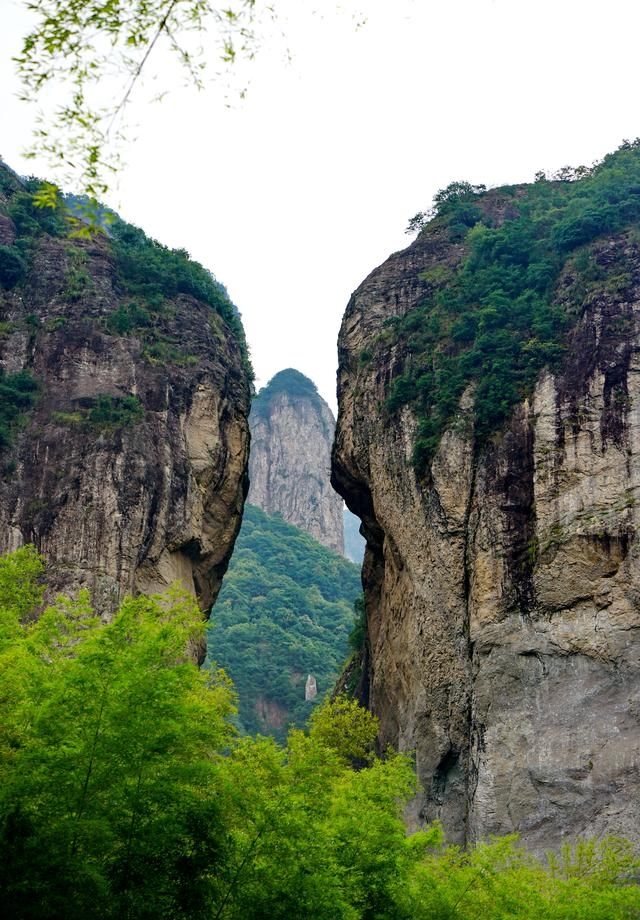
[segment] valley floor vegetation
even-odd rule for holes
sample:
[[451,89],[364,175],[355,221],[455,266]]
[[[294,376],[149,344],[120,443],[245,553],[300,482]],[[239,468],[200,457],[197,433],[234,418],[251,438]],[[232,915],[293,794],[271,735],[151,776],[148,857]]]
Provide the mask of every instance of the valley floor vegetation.
[[[282,744],[286,741],[288,725],[304,725],[318,700],[306,701],[304,690],[307,674],[315,675],[320,697],[336,683],[348,651],[350,631],[353,627],[353,607],[362,590],[358,567],[283,520],[281,516],[267,514],[255,506],[245,504],[242,525],[230,564],[212,614],[208,636],[209,656],[228,672],[234,683],[238,698],[238,726],[249,734],[269,734]],[[267,712],[276,715],[276,720],[265,718]]]
[[403,807],[416,790],[411,759],[391,752],[373,755],[376,720],[354,702],[340,697],[315,710],[307,730],[292,730],[283,746],[268,737],[241,737],[232,725],[236,696],[226,675],[214,667],[196,668],[186,650],[202,638],[203,624],[195,603],[177,589],[165,596],[126,598],[112,622],[106,624],[92,611],[87,594],[58,599],[41,614],[43,563],[33,548],[27,546],[0,560],[0,887],[3,917],[24,920],[99,918],[200,918],[234,920],[430,920],[508,920],[620,920],[640,917],[639,863],[630,843],[617,839],[577,842],[543,863],[526,853],[511,836],[466,849],[446,846],[438,825],[407,835],[402,819]]

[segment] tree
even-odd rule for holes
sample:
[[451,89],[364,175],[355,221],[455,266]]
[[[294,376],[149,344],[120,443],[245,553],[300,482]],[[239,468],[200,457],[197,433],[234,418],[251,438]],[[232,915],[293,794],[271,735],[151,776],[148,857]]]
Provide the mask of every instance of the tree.
[[373,760],[373,750],[378,730],[378,719],[355,701],[342,695],[327,702],[313,712],[310,721],[310,736],[328,749],[333,751],[347,763],[364,764]]
[[[1,625],[0,660],[0,877],[4,911],[13,918],[78,917],[205,917],[217,883],[216,866],[223,860],[225,811],[220,754],[232,741],[233,694],[224,675],[215,671],[201,672],[189,659],[187,649],[202,633],[201,617],[193,600],[175,591],[166,598],[127,598],[113,622],[105,626],[94,614],[83,592],[74,602],[61,598],[36,621],[21,622],[28,602],[39,600],[40,561],[30,548],[0,564]],[[16,591],[2,590],[11,568]]]
[[[195,87],[202,88],[206,61],[200,42],[205,33],[213,47],[211,56],[227,66],[240,57],[253,58],[259,44],[260,29],[273,14],[272,7],[263,0],[227,0],[223,6],[214,6],[204,0],[65,0],[27,0],[26,6],[36,17],[34,27],[24,39],[21,50],[15,59],[24,101],[34,101],[52,81],[68,95],[51,122],[43,122],[36,133],[35,150],[50,156],[53,163],[65,162],[79,176],[84,191],[94,200],[104,194],[119,163],[118,144],[123,138],[126,108],[143,76],[153,52],[163,47],[169,51]],[[116,74],[115,101],[105,104],[99,85]]]
[[466,198],[471,198],[486,191],[486,186],[483,184],[474,185],[465,180],[461,181],[454,181],[444,188],[436,192],[433,198],[433,205],[437,213],[441,213],[445,205],[456,202]]
[[[526,853],[512,836],[464,849],[445,846],[439,825],[408,835],[401,817],[417,786],[411,758],[389,752],[381,759],[369,754],[376,721],[354,703],[340,698],[316,711],[310,731],[292,730],[284,748],[270,738],[238,738],[231,725],[234,698],[224,673],[199,669],[188,659],[188,646],[201,635],[200,615],[193,601],[176,590],[164,597],[126,599],[111,624],[101,623],[83,592],[74,600],[61,598],[34,620],[42,595],[42,561],[31,546],[0,560],[0,886],[3,916],[13,920],[82,920],[309,920],[627,920],[639,917],[638,861],[632,845],[622,840],[583,841],[567,847],[546,866]],[[358,770],[349,766],[354,754],[362,759]]]
[[447,847],[426,848],[421,859],[413,862],[407,871],[403,906],[412,920],[442,920],[449,917],[458,920],[633,920],[640,907],[640,888],[632,880],[638,869],[637,856],[628,842],[612,838],[567,845],[559,858],[550,857],[548,865],[532,856],[518,843],[517,836],[511,835],[469,848]]
[[[370,739],[373,719],[356,705],[327,705],[317,712],[310,732],[292,731],[283,750],[270,738],[243,739],[230,756],[229,767],[239,804],[231,832],[234,854],[229,863],[236,869],[229,874],[227,891],[214,916],[231,920],[307,920],[310,916],[318,920],[401,920],[398,905],[406,870],[413,861],[421,859],[423,849],[416,841],[437,841],[440,830],[408,838],[402,819],[403,807],[416,790],[415,774],[409,757],[391,754],[383,760],[372,758],[368,767],[354,771],[335,742],[342,731],[346,747],[351,751],[354,744],[361,750],[364,722]],[[336,712],[338,721],[331,732],[328,724]]]
[[422,231],[430,219],[435,213],[431,210],[427,211],[418,211],[414,216],[409,219],[407,227],[405,231],[406,235],[414,235]]
[[[127,136],[127,108],[146,77],[157,79],[161,90],[151,98],[161,99],[182,76],[193,88],[204,89],[207,72],[217,63],[214,77],[229,86],[232,66],[240,60],[252,60],[264,42],[286,39],[282,25],[275,29],[278,5],[265,0],[225,0],[221,5],[203,0],[25,0],[25,4],[35,18],[34,26],[23,41],[21,51],[14,59],[22,86],[21,99],[34,103],[51,86],[65,95],[62,103],[50,115],[40,117],[31,155],[42,154],[48,157],[57,175],[66,185],[72,177],[90,199],[81,214],[95,210],[95,201],[104,195],[121,164],[120,151]],[[41,204],[49,205],[55,202],[55,187],[50,187],[39,195]],[[179,72],[166,76],[173,62]],[[364,17],[356,11],[354,18],[361,24]],[[242,98],[247,89],[234,90]],[[312,15],[316,6],[306,1]],[[97,219],[88,217],[94,227]]]

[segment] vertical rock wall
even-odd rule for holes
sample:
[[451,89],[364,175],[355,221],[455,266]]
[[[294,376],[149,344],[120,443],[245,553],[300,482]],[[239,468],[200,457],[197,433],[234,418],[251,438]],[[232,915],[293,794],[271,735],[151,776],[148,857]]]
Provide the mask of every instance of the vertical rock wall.
[[[409,408],[391,417],[383,410],[390,383],[403,359],[396,345],[385,345],[385,322],[418,306],[428,290],[423,270],[459,258],[458,247],[425,233],[405,252],[395,254],[361,284],[347,308],[339,339],[339,413],[333,459],[333,481],[353,512],[361,517],[367,542],[363,572],[368,622],[365,677],[360,691],[381,722],[380,743],[415,752],[422,789],[412,817],[415,824],[440,817],[451,839],[461,841],[518,831],[526,844],[540,851],[569,837],[621,833],[637,840],[640,815],[640,570],[637,538],[640,492],[640,250],[633,238],[624,236],[599,242],[592,255],[600,267],[625,282],[604,284],[585,301],[560,373],[542,373],[532,397],[517,407],[505,429],[478,455],[473,444],[473,391],[468,391],[424,478],[418,480],[411,461],[416,425]],[[581,279],[566,272],[558,284],[557,298],[572,296]]]
[[319,394],[311,381],[295,370],[288,369],[276,375],[254,400],[250,417],[251,447],[249,471],[250,483],[249,502],[269,513],[280,513],[285,520],[309,534],[329,549],[344,555],[343,501],[330,485],[331,447],[336,423],[329,407]]
[[[32,542],[46,557],[52,591],[89,587],[99,610],[108,614],[126,592],[163,590],[178,578],[195,596],[207,614],[219,588],[240,523],[245,492],[248,439],[249,384],[238,341],[219,315],[209,306],[184,293],[167,302],[154,317],[154,327],[117,334],[109,325],[109,317],[132,298],[122,292],[107,238],[99,236],[89,242],[43,235],[37,239],[28,275],[20,284],[0,289],[0,368],[7,376],[25,370],[37,381],[39,392],[35,407],[24,413],[0,459],[3,471],[0,483],[0,553]],[[100,419],[95,409],[106,401],[109,406],[135,406],[129,417]],[[160,361],[149,346],[152,335],[167,356]],[[4,214],[5,236],[16,235],[10,219]]]

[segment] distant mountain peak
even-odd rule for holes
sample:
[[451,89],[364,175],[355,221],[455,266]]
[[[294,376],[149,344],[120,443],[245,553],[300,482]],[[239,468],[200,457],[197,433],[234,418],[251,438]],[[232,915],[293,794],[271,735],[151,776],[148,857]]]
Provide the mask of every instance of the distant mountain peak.
[[336,422],[330,409],[311,380],[291,367],[277,373],[253,400],[250,418],[252,440],[249,467],[250,486],[249,501],[268,513],[280,513],[284,520],[308,533],[328,548],[344,554],[342,501],[330,484],[331,449]]
[[258,393],[253,401],[253,412],[266,412],[269,406],[276,397],[283,395],[290,399],[305,398],[322,403],[325,402],[319,394],[315,383],[299,371],[293,368],[287,368],[276,373]]

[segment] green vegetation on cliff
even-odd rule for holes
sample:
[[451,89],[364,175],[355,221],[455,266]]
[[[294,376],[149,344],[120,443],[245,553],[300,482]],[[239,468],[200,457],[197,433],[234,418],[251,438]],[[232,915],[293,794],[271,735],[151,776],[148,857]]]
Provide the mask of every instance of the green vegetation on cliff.
[[[353,604],[361,592],[359,568],[277,516],[268,515],[256,507],[246,504],[242,524],[230,565],[212,615],[212,627],[208,633],[209,655],[231,675],[238,693],[240,723],[248,733],[267,732],[284,741],[290,723],[302,726],[321,697],[333,688],[348,651],[348,637],[354,621]],[[305,684],[309,673],[316,678],[319,697],[313,702],[305,702]]]
[[58,422],[69,424],[85,424],[98,429],[110,429],[123,428],[135,424],[144,418],[144,409],[138,397],[134,396],[128,396],[116,398],[106,394],[102,394],[90,400],[84,399],[85,404],[72,412],[54,412],[53,417]]
[[316,385],[307,377],[293,368],[287,368],[274,375],[269,381],[266,386],[261,389],[252,402],[252,411],[254,415],[268,415],[270,404],[279,394],[286,394],[289,399],[306,398],[313,400],[320,400]]
[[[66,238],[65,255],[68,262],[66,285],[60,293],[68,302],[75,302],[90,291],[91,279],[86,270],[87,256],[81,246],[82,239],[96,233],[107,243],[113,256],[116,284],[123,302],[102,321],[106,329],[112,335],[137,334],[145,343],[144,355],[151,360],[183,363],[186,357],[181,353],[179,340],[167,327],[172,315],[171,302],[186,295],[208,305],[228,326],[241,349],[248,377],[253,378],[245,336],[239,313],[224,288],[207,269],[190,258],[186,251],[171,249],[151,239],[140,229],[126,222],[94,202],[71,196],[68,201],[51,185],[34,178],[20,180],[0,161],[0,213],[10,217],[16,232],[15,240],[9,245],[0,245],[0,307],[1,291],[30,283],[29,272],[38,244],[46,237]],[[93,215],[90,228],[82,215]]]
[[246,357],[247,350],[243,327],[237,310],[230,300],[226,290],[207,269],[190,258],[186,250],[172,250],[150,238],[140,229],[116,217],[109,228],[118,276],[123,289],[127,294],[137,298],[129,308],[129,324],[117,331],[125,332],[149,325],[149,314],[143,309],[157,310],[161,308],[165,300],[170,300],[182,295],[188,295],[210,306],[230,327],[241,346]]
[[3,916],[13,920],[283,920],[631,920],[640,913],[639,862],[629,842],[611,838],[568,845],[544,866],[507,837],[466,850],[445,846],[438,825],[408,835],[402,820],[403,808],[416,789],[410,758],[388,752],[382,760],[371,753],[377,727],[374,717],[343,698],[315,710],[308,732],[291,731],[283,748],[269,738],[239,738],[232,725],[233,691],[225,675],[215,668],[200,670],[185,657],[185,649],[202,638],[203,625],[195,603],[177,590],[162,598],[128,598],[108,625],[94,613],[85,592],[73,600],[60,598],[37,619],[33,619],[42,599],[42,562],[31,547],[0,560],[0,885]]
[[481,446],[504,423],[516,403],[529,393],[542,368],[557,365],[565,352],[567,335],[579,316],[581,303],[557,299],[557,283],[563,270],[575,269],[591,280],[604,274],[592,257],[592,246],[602,237],[623,233],[637,234],[640,217],[640,141],[625,144],[591,169],[566,170],[551,181],[540,175],[534,184],[512,186],[489,190],[457,181],[436,196],[433,219],[421,231],[442,241],[443,259],[422,273],[430,291],[421,305],[401,318],[390,321],[385,346],[392,340],[404,356],[402,367],[393,384],[387,406],[392,413],[408,403],[420,422],[415,447],[415,462],[423,473],[444,431],[457,412],[462,394],[471,384],[474,389],[476,443]]
[[38,384],[34,377],[27,371],[23,371],[7,375],[0,368],[0,451],[9,446],[14,429],[19,424],[25,413],[35,405],[38,394]]
[[35,198],[41,185],[40,181],[32,178],[21,181],[0,162],[0,213],[6,214],[11,220],[16,232],[15,240],[9,245],[0,245],[0,289],[9,290],[27,280],[33,253],[39,239],[45,236],[62,236],[70,229],[62,204],[59,200],[54,208],[41,208],[36,205]]

